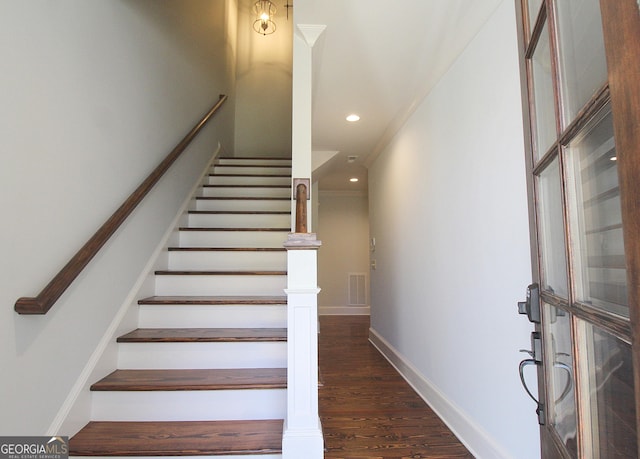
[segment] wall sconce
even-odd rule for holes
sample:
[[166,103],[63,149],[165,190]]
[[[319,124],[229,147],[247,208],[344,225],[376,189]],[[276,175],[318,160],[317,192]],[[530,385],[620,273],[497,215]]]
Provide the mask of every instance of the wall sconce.
[[276,30],[276,25],[273,19],[276,12],[276,7],[270,0],[258,0],[254,5],[254,11],[256,15],[256,18],[253,24],[253,28],[258,34],[267,35],[274,33]]

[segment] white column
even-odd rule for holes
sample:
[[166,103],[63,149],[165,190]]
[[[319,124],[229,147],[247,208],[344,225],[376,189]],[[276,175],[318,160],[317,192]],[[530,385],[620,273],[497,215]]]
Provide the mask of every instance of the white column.
[[[292,178],[312,178],[312,128],[313,46],[325,29],[326,25],[297,24],[294,34],[293,41],[292,111]],[[311,220],[312,212],[307,213],[307,227],[312,228]],[[295,225],[295,209],[292,208],[292,229]],[[296,206],[294,201],[291,206]]]
[[285,245],[288,252],[288,283],[286,291],[288,298],[288,357],[287,416],[285,420],[283,440],[283,459],[322,459],[324,455],[324,445],[318,409],[318,345],[317,296],[320,290],[317,285],[317,249],[321,244],[314,233],[291,233]]

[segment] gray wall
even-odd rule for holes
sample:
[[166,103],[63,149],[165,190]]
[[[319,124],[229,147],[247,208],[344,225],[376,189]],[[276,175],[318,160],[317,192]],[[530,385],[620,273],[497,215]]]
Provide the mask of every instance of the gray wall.
[[238,0],[238,47],[236,101],[236,117],[235,156],[291,156],[292,120],[292,88],[293,20],[291,10],[287,21],[284,2],[277,4],[278,9],[275,19],[278,28],[274,34],[264,36],[257,33],[251,28],[255,17],[253,10],[254,0]]
[[[3,62],[0,77],[3,94],[0,109],[0,208],[3,215],[0,236],[4,246],[0,267],[0,361],[3,376],[0,380],[0,431],[4,435],[42,435],[60,423],[55,420],[116,315],[183,201],[219,143],[232,150],[234,113],[232,101],[164,179],[46,316],[17,316],[12,307],[18,297],[36,295],[53,276],[216,101],[220,93],[234,94],[235,1],[195,0],[126,0],[103,1],[67,0],[0,1],[0,53]],[[48,433],[73,434],[68,431]]]
[[517,313],[516,302],[522,300],[531,277],[527,205],[514,2],[505,0],[470,44],[408,120],[369,171],[370,233],[376,240],[376,270],[372,272],[372,337],[479,458],[539,458],[538,435],[534,403],[523,393],[518,376],[519,349],[529,348],[530,323]]
[[328,192],[319,191],[317,236],[322,242],[322,246],[318,253],[318,283],[321,289],[318,299],[319,314],[369,314],[369,304],[354,306],[349,306],[349,273],[365,273],[366,300],[369,300],[369,229],[368,200],[366,194],[354,192]]

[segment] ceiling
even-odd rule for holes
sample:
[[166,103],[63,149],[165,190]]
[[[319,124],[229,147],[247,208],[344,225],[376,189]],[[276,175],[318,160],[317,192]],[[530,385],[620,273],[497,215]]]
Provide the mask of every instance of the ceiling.
[[[434,86],[499,5],[502,0],[295,0],[295,24],[326,24],[325,30],[313,47],[313,150],[330,157],[329,152],[339,152],[314,175],[314,180],[319,179],[320,190],[367,192],[366,169],[411,113],[416,105]],[[357,123],[349,123],[344,118],[351,113],[356,113],[362,118]],[[347,156],[358,156],[354,163],[347,163]],[[360,181],[354,184],[347,179],[353,176],[359,177]]]

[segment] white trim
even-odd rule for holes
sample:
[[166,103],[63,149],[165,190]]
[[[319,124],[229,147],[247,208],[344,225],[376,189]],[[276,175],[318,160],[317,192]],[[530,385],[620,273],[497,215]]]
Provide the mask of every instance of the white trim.
[[325,30],[327,26],[322,24],[297,24],[297,28],[300,34],[304,39],[306,44],[311,48],[314,46],[317,40]]
[[319,315],[370,315],[370,306],[318,306],[318,311]]
[[322,459],[324,456],[324,440],[320,421],[318,418],[317,428],[299,429],[289,429],[286,419],[284,425],[282,448],[283,459],[298,459],[302,457],[306,459]]
[[[115,336],[120,325],[129,311],[132,305],[137,306],[136,301],[140,291],[154,269],[158,259],[166,247],[169,240],[191,202],[193,196],[201,185],[213,162],[220,153],[221,146],[219,142],[217,149],[181,206],[177,214],[147,263],[129,293],[125,298],[109,326],[104,333],[55,417],[46,432],[46,436],[60,435],[64,425],[83,392],[88,389],[92,382],[90,378],[110,345],[115,346]],[[74,434],[89,421],[88,417],[86,420],[71,421],[69,426],[74,432],[67,431],[63,433],[70,436]]]
[[288,295],[318,295],[321,290],[320,288],[300,289],[293,289],[285,288],[287,289],[283,289],[284,293]]
[[397,350],[372,328],[369,329],[369,340],[420,396],[436,413],[456,436],[476,458],[507,459],[512,459],[510,455],[506,452],[491,438],[489,434],[485,431],[471,419],[457,406],[453,403],[432,383],[426,378]]

